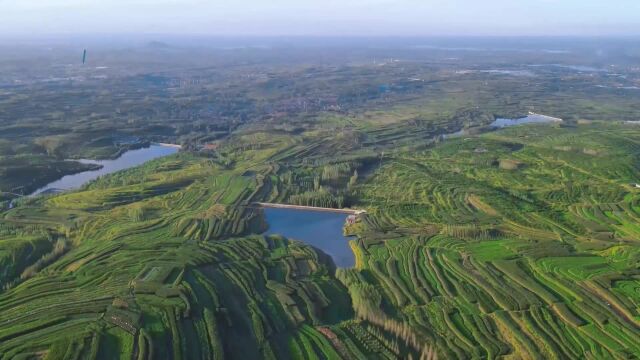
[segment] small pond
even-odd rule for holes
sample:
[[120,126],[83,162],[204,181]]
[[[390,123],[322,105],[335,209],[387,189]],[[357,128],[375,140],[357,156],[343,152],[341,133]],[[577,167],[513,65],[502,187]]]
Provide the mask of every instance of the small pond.
[[275,208],[264,208],[265,215],[269,228],[265,235],[278,234],[288,238],[302,241],[319,249],[330,256],[338,267],[348,268],[354,266],[355,262],[354,255],[349,245],[349,238],[343,235],[343,228],[347,215],[342,213],[335,213],[331,212]]
[[[492,123],[487,126],[494,129],[498,128],[502,128],[525,124],[538,123],[550,123],[561,122],[561,119],[544,115],[536,114],[531,114],[521,118],[510,119],[508,118],[496,118]],[[468,129],[462,129],[455,132],[442,135],[443,139],[450,139],[468,135]]]
[[148,147],[129,151],[122,154],[119,158],[112,160],[92,160],[82,159],[77,161],[83,163],[101,165],[102,168],[95,170],[91,170],[65,176],[31,193],[30,196],[33,196],[45,193],[70,190],[79,188],[90,181],[94,180],[101,176],[122,170],[141,165],[148,161],[176,153],[179,149],[177,147],[154,144]]
[[525,117],[514,119],[502,118],[498,118],[492,123],[488,126],[495,128],[501,128],[519,125],[523,124],[536,123],[543,123],[560,122],[563,120],[548,116],[536,114],[532,114]]

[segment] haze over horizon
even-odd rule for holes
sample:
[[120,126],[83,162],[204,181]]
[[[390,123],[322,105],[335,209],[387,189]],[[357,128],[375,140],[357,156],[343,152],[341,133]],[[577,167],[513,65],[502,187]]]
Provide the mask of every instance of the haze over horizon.
[[354,0],[350,1],[324,0],[275,0],[267,3],[259,0],[217,1],[193,0],[111,0],[99,3],[88,0],[26,0],[18,1],[0,0],[0,32],[5,36],[37,36],[53,34],[123,34],[127,33],[148,34],[160,33],[181,35],[264,36],[414,36],[468,35],[489,36],[519,35],[528,36],[567,35],[640,35],[640,2],[636,0],[615,0],[606,2],[599,0],[492,0],[479,2],[470,0]]

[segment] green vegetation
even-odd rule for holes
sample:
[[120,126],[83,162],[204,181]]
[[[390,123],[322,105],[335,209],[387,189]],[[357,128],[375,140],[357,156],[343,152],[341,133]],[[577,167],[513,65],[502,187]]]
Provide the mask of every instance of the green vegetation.
[[[192,69],[176,74],[161,55],[153,70],[164,75],[117,68],[107,80],[68,85],[35,83],[1,89],[0,95],[0,201],[15,197],[11,189],[30,189],[62,174],[82,170],[63,158],[108,157],[150,141],[174,141],[185,145],[180,153],[97,179],[76,191],[24,198],[0,210],[0,359],[451,359],[633,359],[640,356],[640,188],[640,127],[620,121],[636,120],[638,95],[607,91],[594,85],[618,86],[622,78],[552,67],[524,67],[535,76],[522,77],[479,71],[477,61],[443,62],[441,53],[425,53],[425,60],[370,65],[371,50],[347,63],[327,55],[329,65],[311,66],[304,63],[321,52],[283,52],[292,59],[235,64],[237,53],[227,53],[218,60],[224,71],[198,60],[181,60],[178,67]],[[268,227],[257,201],[367,210],[345,229],[356,258],[355,268],[337,270],[329,256],[297,240],[261,235]],[[496,130],[485,127],[497,116],[521,115],[533,109],[566,119],[553,125],[528,125]],[[52,102],[64,98],[60,111],[37,105],[27,120],[14,116],[40,99]],[[547,54],[548,63],[568,63],[577,55]],[[489,53],[481,64],[496,67],[505,63]],[[245,59],[264,60],[251,49],[246,49]],[[442,137],[464,128],[462,137]],[[637,73],[627,69],[630,82]]]
[[[354,144],[369,145],[383,141],[400,146],[411,145],[411,135],[430,137],[489,124],[497,117],[517,117],[530,111],[541,112],[575,122],[597,120],[636,121],[639,97],[638,45],[631,41],[598,42],[595,49],[581,42],[520,43],[491,41],[472,52],[464,51],[470,44],[460,45],[460,50],[441,48],[437,41],[434,50],[402,43],[371,47],[367,44],[353,44],[354,48],[324,47],[306,39],[296,45],[237,49],[210,45],[164,47],[116,44],[91,50],[95,64],[82,66],[73,55],[77,48],[62,46],[0,46],[0,202],[20,194],[27,194],[61,176],[82,170],[86,166],[63,159],[112,159],[128,149],[141,147],[153,141],[183,144],[187,150],[209,149],[239,129],[276,131],[278,135],[298,135],[307,132],[333,132],[333,142],[315,144],[328,152],[348,150]],[[299,203],[328,203],[323,195],[305,194]],[[344,175],[343,169],[327,168],[323,181]],[[509,158],[499,159],[506,166],[516,166]],[[567,48],[567,52],[548,52],[549,48]],[[245,149],[259,150],[258,144],[245,144]],[[399,121],[408,126],[397,127]],[[576,148],[580,151],[598,150]]]
[[[390,358],[436,354],[443,358],[493,358],[501,356],[557,358],[621,358],[637,356],[640,324],[637,239],[640,193],[633,185],[640,130],[624,125],[590,124],[565,129],[546,125],[517,127],[466,138],[453,139],[415,151],[386,149],[384,157],[371,155],[366,148],[326,158],[316,144],[333,140],[328,134],[311,135],[302,143],[289,136],[236,136],[212,154],[180,154],[99,179],[80,191],[32,199],[4,213],[0,226],[2,230],[3,292],[0,296],[0,352],[6,358],[28,354],[45,354],[50,358],[78,357],[83,358]],[[353,245],[358,257],[356,269],[336,269],[329,258],[302,243],[275,236],[256,236],[266,227],[261,211],[249,205],[255,201],[291,202],[319,194],[328,200],[320,205],[338,206],[338,198],[369,212],[347,230],[359,237]],[[597,156],[581,151],[554,151],[560,144],[566,149],[598,148]],[[505,169],[499,162],[506,157],[520,164],[516,169]],[[237,150],[251,144],[261,150]],[[231,165],[220,164],[219,158],[229,159]]]

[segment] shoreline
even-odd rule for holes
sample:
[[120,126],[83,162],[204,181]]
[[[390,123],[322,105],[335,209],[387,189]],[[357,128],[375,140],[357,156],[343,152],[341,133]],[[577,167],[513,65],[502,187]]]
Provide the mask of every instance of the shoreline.
[[[52,181],[50,181],[26,195],[23,197],[32,197],[37,196],[52,190],[55,192],[63,192],[77,189],[89,182],[96,179],[91,179],[77,187],[71,188],[49,188],[52,184],[56,183],[69,176],[77,176],[81,174],[98,172],[104,169],[106,165],[103,163],[115,162],[122,158],[126,153],[150,149],[153,146],[158,146],[168,148],[182,149],[180,145],[172,144],[151,143],[147,143],[148,145],[144,147],[136,148],[125,150],[119,153],[118,157],[110,159],[65,159],[65,161],[69,161],[78,162],[87,165],[93,165],[93,168],[76,172],[68,173]],[[111,173],[129,169],[129,168],[139,166],[156,158],[153,158],[136,165],[127,166],[124,168],[113,171],[108,171],[98,176],[107,175]]]
[[529,116],[538,116],[550,119],[550,121],[557,122],[563,122],[565,121],[561,118],[556,117],[543,114],[541,114],[529,111]]
[[345,209],[324,208],[320,207],[307,206],[297,205],[281,204],[269,203],[256,202],[252,204],[259,207],[266,208],[293,209],[296,210],[305,210],[323,212],[329,212],[347,214],[356,215],[361,214],[367,212],[363,210]]
[[178,144],[165,143],[161,143],[157,142],[159,143],[153,143],[151,144],[155,144],[166,147],[170,147],[180,149],[182,148],[182,146]]

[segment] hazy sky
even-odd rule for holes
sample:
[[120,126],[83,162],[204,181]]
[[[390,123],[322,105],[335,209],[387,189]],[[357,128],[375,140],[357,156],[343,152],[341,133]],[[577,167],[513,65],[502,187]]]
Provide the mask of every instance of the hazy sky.
[[636,35],[640,35],[640,0],[0,0],[0,34],[115,33],[243,35],[398,35],[402,36],[447,35]]

